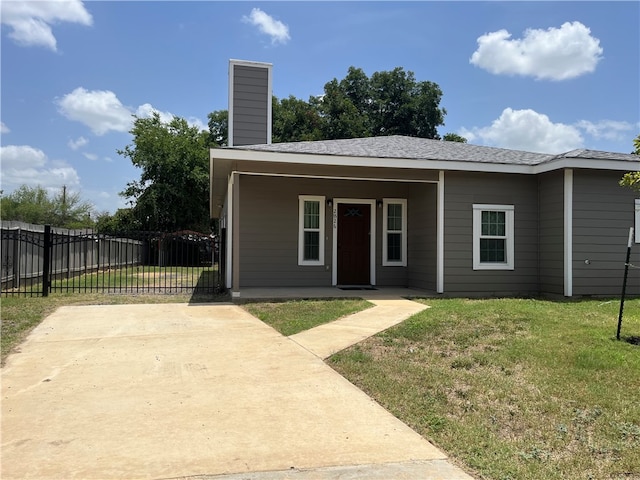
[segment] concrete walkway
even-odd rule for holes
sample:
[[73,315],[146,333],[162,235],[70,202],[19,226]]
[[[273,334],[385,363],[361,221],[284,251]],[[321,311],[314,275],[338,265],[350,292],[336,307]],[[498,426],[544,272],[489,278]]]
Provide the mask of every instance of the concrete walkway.
[[201,305],[165,304],[62,307],[40,324],[2,370],[2,479],[117,479],[224,478],[229,480],[398,478],[468,480],[472,478],[448,462],[445,455],[321,361],[328,350],[316,341],[298,339],[304,347],[282,336],[236,305]]
[[427,308],[426,305],[401,298],[379,298],[375,296],[369,296],[361,295],[375,306],[339,320],[304,331],[288,337],[312,353],[323,359],[327,358],[333,354],[397,324]]

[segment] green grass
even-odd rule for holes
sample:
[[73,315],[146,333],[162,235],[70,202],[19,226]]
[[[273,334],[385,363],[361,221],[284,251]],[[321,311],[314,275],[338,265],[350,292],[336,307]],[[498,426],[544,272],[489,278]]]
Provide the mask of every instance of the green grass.
[[[632,342],[615,340],[619,302],[596,300],[573,302],[503,299],[485,300],[430,299],[422,301],[432,307],[397,326],[333,356],[329,361],[335,369],[378,401],[395,415],[457,460],[470,472],[484,479],[640,479],[640,347]],[[622,332],[629,341],[640,335],[640,300],[631,300],[626,303]]]
[[[120,291],[128,291],[132,289],[141,290],[151,290],[157,288],[179,289],[183,288],[187,289],[196,284],[206,287],[215,285],[217,277],[217,267],[182,267],[176,266],[164,267],[141,265],[118,269],[108,269],[73,277],[54,280],[51,284],[51,291],[56,292],[103,290],[108,290],[112,293]],[[35,283],[21,289],[40,292],[42,289],[42,283]]]
[[348,299],[324,300],[302,300],[286,302],[274,302],[250,303],[243,305],[246,310],[284,335],[288,336],[337,319],[373,306],[372,304],[364,300],[352,298]]

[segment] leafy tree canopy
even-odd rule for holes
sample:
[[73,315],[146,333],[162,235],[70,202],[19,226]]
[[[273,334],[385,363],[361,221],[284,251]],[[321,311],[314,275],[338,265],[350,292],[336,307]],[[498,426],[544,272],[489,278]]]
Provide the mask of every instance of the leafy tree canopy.
[[436,83],[416,80],[413,72],[406,71],[401,66],[390,71],[375,72],[369,78],[363,70],[352,66],[341,81],[335,78],[324,84],[324,94],[305,101],[292,96],[281,100],[274,97],[272,139],[273,143],[297,141],[335,139],[393,135],[403,135],[439,139],[437,128],[444,124],[445,109],[439,106],[443,94]]
[[449,141],[463,143],[467,143],[467,139],[455,133],[448,133],[442,136],[444,141]]
[[142,230],[142,226],[133,215],[131,208],[125,208],[123,209],[119,209],[112,215],[106,212],[100,213],[97,215],[96,222],[96,228],[100,233],[113,234],[120,234],[131,231],[137,231]]
[[226,146],[228,143],[228,110],[218,110],[208,114],[209,140],[211,146]]
[[94,225],[91,215],[94,207],[91,203],[82,199],[79,193],[70,193],[64,186],[58,193],[52,194],[41,186],[31,187],[23,185],[10,194],[0,196],[1,219],[66,228],[88,228]]
[[273,118],[272,133],[272,142],[277,143],[295,141],[306,141],[319,140],[323,138],[322,128],[323,120],[317,106],[312,98],[309,103],[292,96],[279,100],[274,95],[272,103],[272,114]]
[[[632,188],[640,192],[640,171],[636,171],[634,172],[630,172],[625,174],[619,182],[621,186]],[[633,140],[634,148],[633,154],[640,155],[640,134]]]
[[209,148],[210,133],[201,131],[196,127],[189,126],[186,120],[177,116],[167,123],[161,121],[159,114],[155,112],[150,118],[135,118],[132,130],[133,142],[117,152],[130,159],[133,164],[141,170],[140,180],[129,182],[121,195],[129,199],[132,206],[130,212],[120,214],[117,221],[138,229],[151,230],[174,231],[188,229],[206,232],[210,230],[209,225]]

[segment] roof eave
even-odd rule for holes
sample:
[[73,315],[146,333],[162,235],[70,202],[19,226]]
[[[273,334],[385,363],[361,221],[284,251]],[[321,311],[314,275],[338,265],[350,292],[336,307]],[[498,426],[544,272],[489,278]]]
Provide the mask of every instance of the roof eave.
[[334,166],[396,168],[430,170],[449,170],[482,172],[531,173],[532,165],[458,160],[415,159],[379,157],[332,155],[265,151],[233,149],[211,149],[211,162],[225,160],[293,164],[324,165]]

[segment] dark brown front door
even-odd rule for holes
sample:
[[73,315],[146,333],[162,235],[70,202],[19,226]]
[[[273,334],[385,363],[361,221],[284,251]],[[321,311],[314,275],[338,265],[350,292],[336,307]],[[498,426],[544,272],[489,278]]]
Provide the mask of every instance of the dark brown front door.
[[337,284],[342,285],[370,285],[370,241],[371,209],[369,204],[342,204],[338,205],[337,244]]

